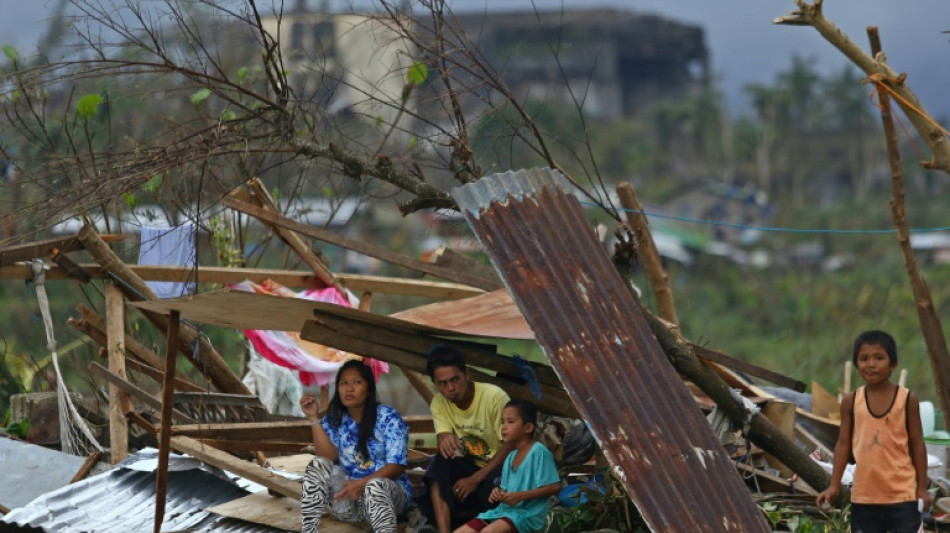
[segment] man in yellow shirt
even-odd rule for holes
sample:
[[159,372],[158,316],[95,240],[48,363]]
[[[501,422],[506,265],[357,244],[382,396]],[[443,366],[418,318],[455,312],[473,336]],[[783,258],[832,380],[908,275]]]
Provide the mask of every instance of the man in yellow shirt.
[[430,494],[431,509],[422,506],[425,513],[441,533],[449,533],[481,512],[493,506],[489,501],[489,497],[501,472],[501,466],[512,447],[501,440],[501,414],[510,397],[499,387],[489,384],[470,381],[464,354],[454,348],[443,345],[435,345],[427,353],[427,372],[439,391],[430,406],[438,443],[438,452],[428,467],[425,478]]

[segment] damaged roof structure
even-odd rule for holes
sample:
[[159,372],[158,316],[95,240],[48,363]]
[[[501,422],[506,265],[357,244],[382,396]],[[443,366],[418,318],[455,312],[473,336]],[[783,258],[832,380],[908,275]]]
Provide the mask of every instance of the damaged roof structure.
[[[717,362],[801,390],[802,383],[667,336],[633,299],[587,222],[569,184],[554,171],[534,170],[491,176],[454,191],[457,202],[494,265],[494,271],[449,250],[434,263],[423,262],[282,217],[258,181],[229,195],[221,203],[260,219],[311,267],[311,272],[198,267],[180,268],[125,264],[107,245],[117,237],[100,236],[88,226],[76,237],[0,250],[0,277],[28,277],[21,261],[35,256],[51,259],[48,279],[110,279],[105,317],[85,308],[69,324],[103,346],[110,365],[90,369],[114,388],[110,396],[110,431],[132,423],[159,441],[158,466],[147,474],[160,482],[140,497],[156,503],[138,515],[154,514],[166,530],[186,522],[202,528],[221,523],[195,511],[215,503],[188,499],[172,469],[171,449],[258,483],[278,495],[300,499],[300,484],[263,468],[267,453],[297,452],[312,439],[307,421],[259,415],[260,405],[193,324],[300,332],[301,339],[398,365],[421,394],[433,394],[423,378],[426,351],[435,342],[452,344],[467,354],[475,380],[498,384],[512,397],[534,401],[547,413],[586,420],[612,469],[653,531],[765,531],[768,525],[696,403],[723,407],[733,421],[745,421],[758,444],[816,488],[823,480],[788,434],[780,434],[765,416],[740,413],[728,386],[744,388],[746,395],[764,395]],[[153,298],[142,280],[236,283],[245,279],[275,279],[290,286],[333,286],[361,292],[367,302],[373,293],[390,291],[444,300],[387,316],[326,303],[222,289],[166,300]],[[315,257],[304,237],[331,243],[448,281],[444,282],[335,274]],[[85,506],[87,491],[106,491],[97,483],[72,485],[10,513],[3,521],[29,527],[69,527],[70,505]],[[166,354],[158,354],[134,341],[121,320],[125,304],[137,309],[167,337]],[[537,339],[551,366],[500,353],[493,339]],[[175,374],[175,360],[179,351],[210,378],[214,391]],[[125,365],[162,384],[161,399],[147,393],[129,379]],[[143,483],[124,467],[109,482],[125,487]],[[186,409],[190,396],[217,413],[231,413],[215,420],[205,412]],[[79,265],[65,254],[85,248],[97,263]],[[718,390],[684,383],[713,373]],[[113,461],[126,444],[113,436]],[[162,413],[148,420],[135,405]],[[408,416],[411,430],[426,426]]]

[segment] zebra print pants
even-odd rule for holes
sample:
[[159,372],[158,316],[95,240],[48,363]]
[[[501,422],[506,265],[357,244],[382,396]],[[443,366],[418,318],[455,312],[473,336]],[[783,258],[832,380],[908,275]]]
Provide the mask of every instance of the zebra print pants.
[[[348,522],[368,521],[375,533],[396,533],[398,517],[408,511],[408,499],[404,489],[394,480],[386,478],[374,478],[368,482],[362,496],[354,502],[349,513],[334,518]],[[317,455],[307,467],[303,481],[301,504],[303,523],[301,533],[318,533],[323,512],[331,505],[330,482],[334,463]]]

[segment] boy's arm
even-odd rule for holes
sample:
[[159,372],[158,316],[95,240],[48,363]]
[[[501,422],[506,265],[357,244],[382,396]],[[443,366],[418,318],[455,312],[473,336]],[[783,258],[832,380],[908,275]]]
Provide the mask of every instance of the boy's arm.
[[908,396],[906,413],[908,424],[909,447],[911,452],[912,463],[916,472],[917,486],[917,498],[924,500],[925,510],[930,508],[931,498],[927,488],[928,483],[927,470],[927,456],[919,410],[919,401],[912,391]]
[[854,392],[847,395],[842,399],[840,409],[840,423],[839,436],[834,449],[833,468],[829,485],[825,490],[821,491],[816,499],[816,504],[820,509],[824,503],[834,504],[839,495],[841,479],[851,454],[852,445],[853,412],[852,408]]

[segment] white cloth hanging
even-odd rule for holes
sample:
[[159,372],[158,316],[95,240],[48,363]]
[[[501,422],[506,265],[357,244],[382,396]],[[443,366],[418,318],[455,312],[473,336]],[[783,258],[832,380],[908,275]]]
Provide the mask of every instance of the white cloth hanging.
[[[194,266],[197,262],[195,243],[195,226],[189,222],[177,227],[158,227],[142,226],[138,264],[143,265],[155,265]],[[194,293],[195,289],[195,283],[164,282],[148,281],[147,285],[159,299],[172,298]]]

